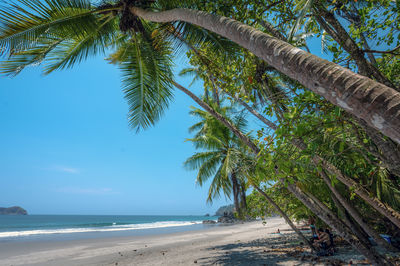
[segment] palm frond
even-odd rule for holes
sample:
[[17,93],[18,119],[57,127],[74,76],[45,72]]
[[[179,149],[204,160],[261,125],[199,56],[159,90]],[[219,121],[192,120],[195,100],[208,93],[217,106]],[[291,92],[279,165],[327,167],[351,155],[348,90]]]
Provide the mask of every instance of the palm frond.
[[[116,27],[116,17],[111,13],[103,14],[94,14],[90,5],[77,1],[74,6],[72,3],[60,3],[63,1],[56,1],[49,4],[45,1],[37,1],[27,2],[23,0],[17,2],[26,3],[26,7],[36,10],[35,12],[43,16],[48,12],[50,21],[44,33],[37,32],[36,26],[26,26],[26,29],[17,33],[8,32],[0,29],[0,47],[3,46],[3,50],[10,48],[8,59],[2,61],[0,65],[0,72],[7,75],[15,75],[28,66],[32,65],[36,66],[43,62],[45,66],[45,75],[55,70],[69,67],[99,53],[104,53],[105,49],[113,42],[118,31]],[[62,19],[58,19],[52,20],[55,16],[52,12],[59,12],[64,11]],[[11,23],[18,23],[15,21],[9,21],[8,29],[12,27]],[[78,21],[76,13],[80,14],[86,18],[81,17]],[[80,30],[76,30],[72,27],[78,27],[75,23],[79,23]],[[14,41],[19,43],[17,49],[13,43]],[[0,10],[4,14],[5,10]],[[40,23],[40,19],[35,23]],[[70,27],[71,22],[74,26]],[[25,22],[29,24],[30,20]],[[23,39],[21,42],[19,38]]]
[[191,82],[188,86],[189,87],[191,87],[196,81],[200,80],[199,71],[199,69],[197,68],[185,68],[180,71],[179,76],[186,77],[193,77],[193,78]]
[[211,177],[215,174],[218,167],[220,163],[223,158],[219,155],[210,158],[206,161],[198,168],[198,172],[196,182],[199,186],[201,186]]
[[[150,38],[143,35],[136,34],[132,36],[131,41],[123,43],[119,49],[109,58],[110,62],[117,64],[122,72],[123,79],[122,80],[124,93],[129,105],[129,124],[138,131],[146,128],[156,123],[162,115],[167,107],[172,96],[172,90],[171,81],[173,77],[171,68],[173,64],[170,56],[171,52],[167,43],[158,41],[157,43],[152,42]],[[142,22],[147,28],[152,26]]]
[[59,45],[49,54],[45,70],[45,74],[48,74],[55,70],[60,69],[69,68],[76,64],[85,60],[90,56],[94,56],[100,54],[105,54],[106,48],[108,46],[112,43],[115,38],[117,33],[116,20],[114,17],[110,16],[94,31],[89,34],[83,36],[79,36],[64,41]]
[[184,163],[184,167],[189,170],[196,170],[200,168],[202,164],[214,157],[219,155],[219,152],[217,151],[205,151],[207,152],[202,152],[196,153],[187,159]]
[[210,186],[209,189],[207,200],[208,203],[212,203],[212,199],[219,198],[222,191],[226,198],[230,199],[231,197],[232,188],[232,184],[229,179],[230,178],[224,178],[221,173],[222,171],[222,165],[218,170],[214,177]]
[[40,43],[45,42],[49,39],[57,38],[68,35],[81,36],[93,31],[97,28],[97,23],[96,10],[89,0],[16,0],[12,1],[2,1],[0,8],[0,54],[12,54],[25,51],[31,48],[37,47]]
[[220,151],[224,149],[226,144],[220,139],[216,136],[210,135],[212,134],[209,134],[205,135],[201,135],[191,139],[186,140],[192,142],[195,148],[198,149],[216,150],[220,150]]

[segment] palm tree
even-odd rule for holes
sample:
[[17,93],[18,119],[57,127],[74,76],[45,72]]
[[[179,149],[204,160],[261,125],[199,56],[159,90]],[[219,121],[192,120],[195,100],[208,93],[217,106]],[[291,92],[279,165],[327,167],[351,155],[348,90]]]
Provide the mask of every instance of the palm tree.
[[[194,144],[195,148],[205,150],[196,153],[185,161],[184,166],[190,170],[198,170],[196,183],[201,186],[212,177],[212,181],[209,189],[207,201],[210,202],[215,198],[220,196],[221,192],[227,197],[231,199],[231,194],[233,194],[235,209],[239,217],[243,218],[246,204],[245,201],[245,188],[243,174],[240,163],[244,147],[239,138],[234,135],[232,131],[208,113],[208,112],[195,108],[189,113],[201,119],[201,121],[193,125],[188,131],[195,132],[194,137],[187,140]],[[246,125],[246,121],[241,113],[233,117],[232,124],[242,131]],[[222,107],[218,110],[225,116],[230,112],[230,108]]]
[[[100,6],[91,5],[89,0],[31,0],[33,1],[17,0],[8,4],[3,4],[0,9],[0,50],[10,58],[1,67],[2,73],[17,73],[26,66],[39,63],[46,59],[53,62],[47,66],[48,71],[71,66],[89,56],[103,51],[108,44],[115,43],[119,32],[129,32],[133,35],[147,35],[146,21],[170,24],[177,21],[182,22],[180,29],[191,33],[194,28],[191,24],[215,33],[232,41],[247,49],[270,65],[331,102],[359,118],[365,120],[368,125],[378,130],[400,144],[400,94],[393,89],[363,76],[354,73],[338,65],[315,56],[232,19],[195,10],[182,8],[170,9],[179,6],[193,7],[181,1],[154,1],[130,0],[112,1]],[[157,110],[139,119],[140,126],[147,126],[157,120],[162,113],[168,101],[162,101]],[[143,105],[130,111],[146,111]],[[137,77],[144,79],[146,73],[139,71]],[[140,69],[144,62],[136,64]],[[152,113],[156,119],[148,119]]]

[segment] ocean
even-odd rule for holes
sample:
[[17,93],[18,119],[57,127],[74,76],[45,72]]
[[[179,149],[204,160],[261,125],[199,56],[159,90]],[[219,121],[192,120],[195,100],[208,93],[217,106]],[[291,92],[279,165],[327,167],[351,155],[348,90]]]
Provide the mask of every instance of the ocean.
[[12,215],[0,215],[0,242],[19,241],[60,240],[80,239],[101,237],[118,236],[146,235],[195,230],[199,230],[210,227],[210,225],[203,225],[202,220],[217,220],[217,217],[197,216],[168,216],[146,215],[28,215],[24,216]]

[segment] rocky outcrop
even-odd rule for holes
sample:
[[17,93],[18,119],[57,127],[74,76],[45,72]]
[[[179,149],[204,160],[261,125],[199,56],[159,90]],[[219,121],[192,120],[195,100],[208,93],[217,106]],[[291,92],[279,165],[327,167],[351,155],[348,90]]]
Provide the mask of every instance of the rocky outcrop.
[[0,207],[0,215],[26,215],[28,214],[26,210],[18,206],[13,206],[15,207],[5,208]]
[[218,218],[218,223],[234,223],[238,221],[236,217],[232,214],[234,213],[225,213],[224,215]]
[[234,210],[234,205],[232,204],[230,205],[228,205],[220,207],[217,211],[216,210],[215,216],[224,216],[226,214],[233,214]]
[[201,223],[206,224],[216,224],[217,222],[213,220],[205,220]]

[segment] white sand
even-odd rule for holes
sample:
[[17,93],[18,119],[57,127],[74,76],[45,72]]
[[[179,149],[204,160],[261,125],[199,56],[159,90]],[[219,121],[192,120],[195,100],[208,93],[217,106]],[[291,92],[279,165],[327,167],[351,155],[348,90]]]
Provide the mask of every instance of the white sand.
[[[94,239],[79,241],[70,241],[42,243],[14,243],[3,248],[0,243],[0,265],[316,265],[309,262],[301,262],[298,256],[291,256],[289,252],[300,248],[299,239],[289,230],[289,226],[280,218],[270,218],[265,226],[260,222],[255,222],[225,226],[214,226],[204,230],[169,234],[148,236],[118,238]],[[281,230],[282,234],[273,234],[278,228]]]

